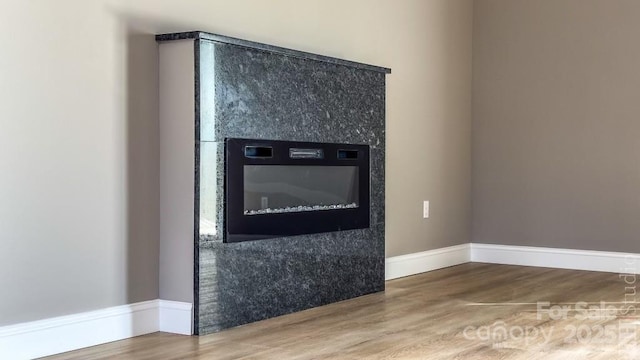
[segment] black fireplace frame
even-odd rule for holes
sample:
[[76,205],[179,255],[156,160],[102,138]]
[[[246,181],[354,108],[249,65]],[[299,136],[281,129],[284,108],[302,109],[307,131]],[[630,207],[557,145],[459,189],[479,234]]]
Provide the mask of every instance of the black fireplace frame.
[[[369,145],[281,141],[229,138],[225,140],[225,231],[224,242],[229,243],[316,233],[366,228],[370,227],[370,150]],[[244,214],[244,165],[291,165],[314,166],[355,166],[359,167],[358,176],[359,196],[357,208],[262,214],[248,216]],[[290,149],[313,149],[321,150],[323,154],[321,159],[303,155],[297,158],[291,158]],[[270,156],[257,153],[252,156],[246,156],[246,147],[264,149],[272,149]]]

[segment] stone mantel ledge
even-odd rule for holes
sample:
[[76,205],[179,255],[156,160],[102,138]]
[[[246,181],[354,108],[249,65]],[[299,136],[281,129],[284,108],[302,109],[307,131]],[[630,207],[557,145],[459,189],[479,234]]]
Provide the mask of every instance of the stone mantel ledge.
[[200,39],[212,41],[218,43],[229,44],[247,48],[260,50],[276,54],[293,57],[347,66],[360,69],[390,74],[392,69],[357,62],[321,55],[276,46],[245,40],[206,32],[200,31],[192,31],[190,32],[169,33],[156,35],[156,41],[161,42],[166,41],[190,39]]

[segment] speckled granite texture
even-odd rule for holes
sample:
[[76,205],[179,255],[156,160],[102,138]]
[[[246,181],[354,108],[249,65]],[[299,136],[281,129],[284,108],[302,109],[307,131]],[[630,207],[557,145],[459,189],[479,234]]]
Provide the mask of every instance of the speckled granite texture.
[[[196,202],[199,206],[196,213],[198,227],[195,290],[195,328],[197,334],[204,334],[243,324],[384,290],[384,217],[385,76],[389,69],[259,44],[198,32],[157,36],[160,41],[194,38],[195,43],[197,88],[196,119],[196,161],[197,167]],[[223,243],[224,225],[224,140],[228,137],[295,141],[367,144],[371,147],[370,228],[236,243]]]

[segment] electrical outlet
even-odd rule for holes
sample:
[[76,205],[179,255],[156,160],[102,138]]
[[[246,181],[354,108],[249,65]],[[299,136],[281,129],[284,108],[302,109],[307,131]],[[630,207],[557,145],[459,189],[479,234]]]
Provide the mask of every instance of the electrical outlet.
[[426,199],[423,203],[423,218],[429,218],[429,201],[427,200]]

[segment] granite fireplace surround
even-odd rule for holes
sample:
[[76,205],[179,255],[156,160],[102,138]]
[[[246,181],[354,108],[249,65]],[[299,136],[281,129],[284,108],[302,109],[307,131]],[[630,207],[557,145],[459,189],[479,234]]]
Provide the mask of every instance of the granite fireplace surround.
[[[160,59],[161,195],[161,298],[180,301],[193,300],[193,334],[205,334],[256,321],[384,290],[384,238],[385,216],[384,196],[385,122],[385,76],[390,69],[282,48],[203,32],[190,32],[158,35]],[[224,243],[224,187],[225,175],[224,142],[226,138],[237,138],[360,144],[370,145],[370,228],[233,243]],[[192,265],[193,272],[184,270]]]

